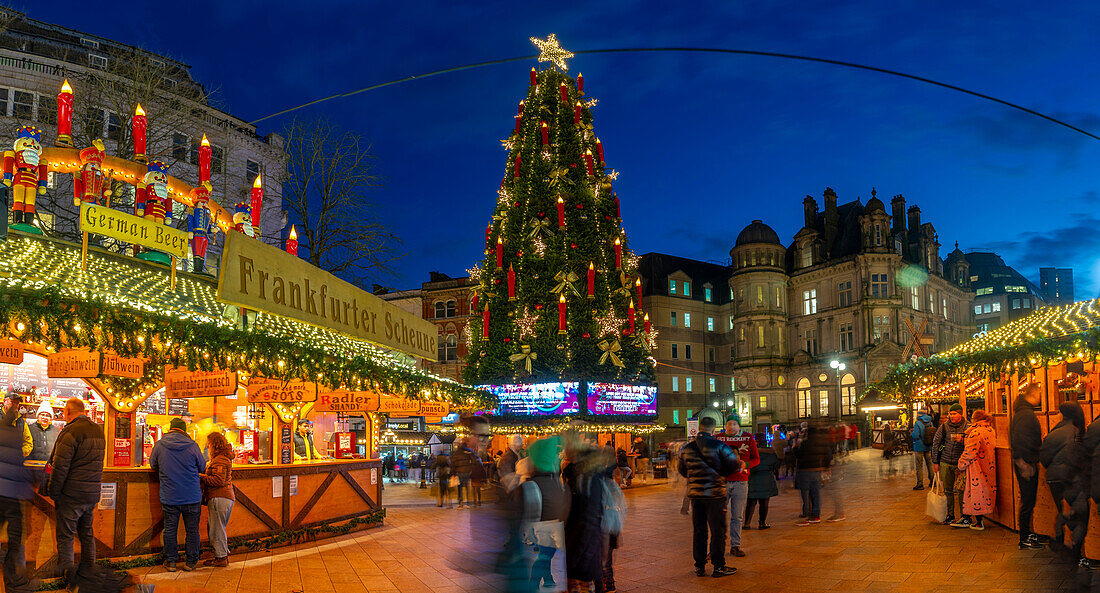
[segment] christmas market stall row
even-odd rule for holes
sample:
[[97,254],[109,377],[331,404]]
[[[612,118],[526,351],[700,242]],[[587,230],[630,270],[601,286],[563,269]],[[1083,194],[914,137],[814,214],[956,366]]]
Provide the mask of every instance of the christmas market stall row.
[[629,249],[617,197],[611,185],[617,174],[605,164],[603,143],[594,135],[591,110],[597,100],[585,97],[583,76],[566,76],[565,53],[553,38],[533,41],[543,50],[539,61],[553,61],[553,68],[531,69],[526,96],[519,104],[514,129],[503,143],[508,155],[491,220],[485,230],[485,258],[469,272],[477,284],[471,305],[481,316],[480,323],[467,324],[465,381],[497,396],[500,406],[490,411],[495,437],[489,448],[504,451],[511,435],[522,435],[526,441],[572,428],[602,446],[609,442],[629,452],[632,438],[656,431],[657,395],[651,356],[656,336],[642,310],[638,259]]
[[[975,402],[992,416],[995,439],[997,483],[996,511],[986,517],[1012,529],[1018,529],[1020,493],[1013,471],[1009,439],[1009,427],[1023,388],[1033,383],[1041,388],[1041,401],[1036,411],[1044,438],[1062,419],[1058,406],[1065,401],[1076,401],[1082,406],[1087,424],[1100,416],[1100,365],[1096,362],[1100,349],[1100,299],[1053,307],[1047,307],[992,331],[979,334],[974,339],[931,357],[895,367],[864,395],[896,400],[902,405],[960,403]],[[1039,494],[1031,529],[1037,533],[1054,536],[1056,507],[1045,481],[1045,468],[1039,466]],[[1085,557],[1100,558],[1100,520],[1096,512],[1090,512],[1090,526],[1085,544]]]
[[[377,445],[386,416],[441,416],[495,407],[492,396],[417,369],[416,359],[436,357],[435,326],[298,259],[293,242],[284,251],[247,234],[249,205],[242,202],[233,216],[210,199],[210,150],[205,143],[199,149],[199,181],[195,187],[168,175],[162,163],[145,161],[142,114],[134,117],[135,153],[128,158],[105,155],[101,143],[81,149],[68,145],[73,91],[66,87],[60,94],[56,146],[41,148],[41,131],[23,127],[4,158],[4,205],[11,197],[14,224],[0,228],[0,386],[19,397],[23,414],[49,431],[61,428],[62,408],[69,397],[83,398],[93,421],[102,424],[107,438],[102,496],[94,517],[98,553],[111,558],[158,551],[163,528],[156,478],[146,464],[153,446],[174,418],[185,418],[188,433],[204,449],[209,432],[223,432],[235,447],[234,489],[238,509],[227,529],[236,547],[253,548],[311,533],[338,532],[383,520]],[[34,214],[34,198],[50,175],[75,175],[81,244],[43,237]],[[35,495],[28,555],[39,568],[54,562],[53,520],[52,500]],[[217,230],[225,233],[218,276],[180,271],[179,260],[189,260],[191,270],[204,271],[205,247]],[[179,204],[187,207],[188,231],[171,224],[169,213]],[[138,199],[127,205],[110,197],[126,193]],[[46,458],[27,461],[42,466]]]

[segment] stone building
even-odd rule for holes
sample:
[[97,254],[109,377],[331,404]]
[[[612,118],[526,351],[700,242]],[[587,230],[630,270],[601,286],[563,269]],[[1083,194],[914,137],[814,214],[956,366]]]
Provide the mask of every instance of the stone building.
[[423,362],[424,368],[437,375],[461,381],[467,352],[466,329],[471,320],[477,321],[476,313],[471,312],[471,301],[476,283],[468,277],[453,278],[440,272],[431,272],[429,281],[422,284],[420,288],[394,292],[381,292],[379,286],[374,287],[376,295],[406,310],[414,311],[438,326],[438,360]]
[[[775,231],[758,219],[741,230],[731,251],[729,268],[654,253],[642,256],[644,309],[656,318],[659,335],[658,369],[661,422],[682,426],[688,410],[737,411],[757,426],[777,422],[793,423],[805,418],[860,418],[856,402],[865,386],[885,375],[887,369],[914,356],[926,356],[968,339],[974,331],[968,264],[960,252],[945,262],[939,255],[940,244],[933,224],[921,221],[921,211],[899,195],[892,198],[890,214],[874,193],[865,205],[858,200],[840,205],[834,190],[825,189],[822,210],[810,195],[803,200],[804,224],[786,248]],[[700,351],[705,360],[682,360],[684,345]],[[690,332],[682,317],[691,311]],[[683,294],[685,282],[692,294]]]
[[[193,184],[198,180],[197,147],[204,132],[212,146],[212,171],[213,199],[232,213],[237,202],[246,201],[257,174],[264,176],[264,197],[259,235],[267,242],[281,244],[287,220],[279,178],[287,168],[283,138],[276,134],[259,135],[255,126],[211,105],[205,87],[191,77],[188,64],[106,38],[33,19],[14,10],[0,6],[0,20],[8,25],[0,34],[0,137],[10,143],[18,127],[31,124],[42,130],[42,145],[53,146],[56,136],[57,96],[65,79],[69,79],[74,89],[74,142],[83,149],[82,138],[102,138],[108,154],[130,157],[120,149],[129,145],[130,123],[135,105],[120,105],[120,98],[103,91],[124,72],[142,78],[118,83],[118,89],[151,86],[162,99],[161,105],[142,105],[149,114],[149,156],[167,162],[170,174]],[[38,197],[39,222],[47,231],[64,236],[75,232],[71,175],[50,175],[48,195]],[[219,234],[207,253],[207,269],[217,267],[223,235]],[[113,198],[115,206],[133,203],[132,191]],[[102,81],[96,92],[77,81]],[[177,203],[176,220],[182,220],[183,206]]]

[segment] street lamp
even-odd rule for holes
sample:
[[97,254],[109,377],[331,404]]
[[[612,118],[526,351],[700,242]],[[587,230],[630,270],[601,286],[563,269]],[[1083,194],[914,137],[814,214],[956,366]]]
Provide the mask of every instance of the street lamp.
[[837,405],[838,413],[837,417],[838,423],[842,418],[842,397],[841,372],[845,370],[846,366],[844,363],[835,359],[830,362],[830,367],[834,369],[838,385],[838,392]]

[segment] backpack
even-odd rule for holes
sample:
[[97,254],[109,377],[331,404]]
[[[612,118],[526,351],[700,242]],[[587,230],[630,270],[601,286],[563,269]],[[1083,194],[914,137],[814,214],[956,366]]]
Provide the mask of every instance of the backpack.
[[923,421],[919,420],[917,421],[924,425],[922,432],[922,442],[927,449],[930,450],[933,444],[935,435],[935,431],[931,430],[931,426]]
[[612,479],[605,478],[598,478],[602,492],[603,509],[601,522],[602,530],[606,533],[617,535],[621,533],[625,521],[626,511],[625,498],[621,489]]

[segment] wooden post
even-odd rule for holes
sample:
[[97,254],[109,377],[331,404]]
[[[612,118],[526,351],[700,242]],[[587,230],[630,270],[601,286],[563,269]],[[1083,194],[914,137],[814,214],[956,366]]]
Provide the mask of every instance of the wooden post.
[[86,272],[87,268],[86,264],[87,260],[89,239],[89,233],[83,231],[82,236],[81,265],[81,270]]
[[175,256],[171,256],[170,286],[170,289],[174,291],[176,287],[176,260]]

